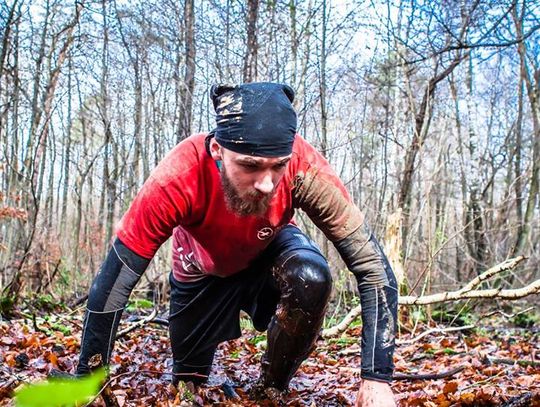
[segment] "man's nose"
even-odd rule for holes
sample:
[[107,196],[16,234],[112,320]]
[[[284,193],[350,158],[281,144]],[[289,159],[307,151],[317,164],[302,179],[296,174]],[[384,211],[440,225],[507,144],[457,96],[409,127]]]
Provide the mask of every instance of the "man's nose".
[[272,192],[274,188],[274,184],[272,180],[272,177],[270,173],[266,173],[260,178],[255,182],[254,187],[259,192],[264,194],[268,194]]

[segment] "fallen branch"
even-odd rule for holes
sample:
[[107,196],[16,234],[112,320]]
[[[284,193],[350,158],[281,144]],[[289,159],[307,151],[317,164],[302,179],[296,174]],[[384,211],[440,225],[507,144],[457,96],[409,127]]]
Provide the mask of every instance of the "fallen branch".
[[333,327],[329,328],[323,330],[321,336],[324,338],[330,338],[342,334],[349,326],[352,322],[358,318],[361,313],[361,306],[359,305],[354,308],[344,317],[342,321]]
[[457,300],[466,299],[482,299],[495,298],[511,300],[525,297],[529,295],[540,293],[540,279],[539,279],[526,286],[518,289],[495,289],[475,290],[463,292],[458,291],[448,292],[419,297],[413,296],[404,296],[399,299],[399,305],[424,305]]
[[485,281],[491,277],[497,274],[514,269],[518,264],[525,260],[525,256],[520,256],[515,258],[507,260],[489,269],[482,273],[458,291],[458,293],[463,293],[468,292],[472,290]]
[[[522,256],[516,258],[507,260],[485,271],[459,290],[423,296],[403,296],[399,298],[399,304],[408,306],[417,305],[425,305],[465,299],[487,299],[496,298],[510,300],[521,298],[530,295],[540,293],[540,279],[539,279],[524,287],[516,289],[495,289],[473,290],[484,281],[493,276],[502,272],[512,270],[526,258]],[[340,323],[333,327],[323,330],[322,335],[323,338],[333,337],[341,334],[348,328],[350,324],[360,316],[362,306],[358,305],[347,314]]]
[[123,337],[129,333],[141,327],[147,323],[151,322],[157,316],[158,312],[157,307],[153,309],[153,310],[149,315],[121,331],[116,335],[116,339]]
[[480,316],[478,320],[479,321],[481,320],[497,314],[502,316],[507,319],[511,319],[516,317],[517,316],[528,312],[535,309],[534,308],[533,306],[532,306],[518,312],[512,314],[508,314],[500,310],[496,310]]
[[527,407],[539,404],[535,404],[540,402],[540,394],[535,394],[532,392],[529,392],[513,397],[503,404],[502,403],[501,407]]
[[[460,372],[465,369],[465,366],[459,366],[459,367],[446,371],[438,373],[428,373],[424,374],[420,373],[394,373],[392,377],[393,380],[435,380],[450,377]],[[353,368],[346,366],[340,366],[337,368],[341,371],[345,371],[352,374],[361,374],[361,368]],[[311,364],[305,363],[304,366],[318,366],[315,364]]]

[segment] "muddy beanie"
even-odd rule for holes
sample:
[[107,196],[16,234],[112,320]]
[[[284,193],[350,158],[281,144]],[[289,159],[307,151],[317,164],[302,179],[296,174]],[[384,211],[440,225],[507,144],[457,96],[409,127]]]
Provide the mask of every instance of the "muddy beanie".
[[294,92],[291,87],[282,84],[262,82],[264,83],[249,83],[238,85],[216,85],[211,88],[211,97],[216,114],[216,122],[217,126],[214,132],[216,141],[223,147],[238,153],[255,156],[272,157],[285,156],[291,154],[297,126],[297,117],[292,105],[294,98]]

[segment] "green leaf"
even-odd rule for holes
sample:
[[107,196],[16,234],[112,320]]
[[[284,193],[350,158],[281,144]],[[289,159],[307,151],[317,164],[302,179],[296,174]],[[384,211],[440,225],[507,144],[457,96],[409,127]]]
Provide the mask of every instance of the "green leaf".
[[138,309],[153,308],[154,306],[153,302],[146,299],[132,299],[134,300],[130,300],[127,306],[127,310],[130,312],[135,311]]
[[17,407],[35,407],[58,406],[73,406],[79,403],[83,403],[87,402],[98,393],[100,386],[106,375],[105,370],[101,369],[90,375],[83,378],[78,378],[68,379],[64,378],[60,379],[50,379],[46,381],[34,384],[30,384],[25,386],[16,392],[15,399]]

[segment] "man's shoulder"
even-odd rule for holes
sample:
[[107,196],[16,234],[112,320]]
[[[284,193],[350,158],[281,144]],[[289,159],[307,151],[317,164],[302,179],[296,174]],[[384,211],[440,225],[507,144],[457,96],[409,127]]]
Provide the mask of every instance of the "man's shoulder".
[[174,147],[169,151],[163,159],[163,161],[172,161],[176,160],[180,158],[189,160],[190,158],[197,159],[202,156],[204,157],[206,154],[205,141],[208,134],[206,133],[199,133],[190,136],[182,140]]
[[182,151],[186,150],[199,151],[205,151],[205,141],[209,133],[196,133],[182,140],[174,147],[172,151],[178,150]]
[[298,134],[297,134],[294,141],[293,150],[293,157],[304,163],[309,164],[321,163],[325,161],[323,155],[311,144],[304,138]]

